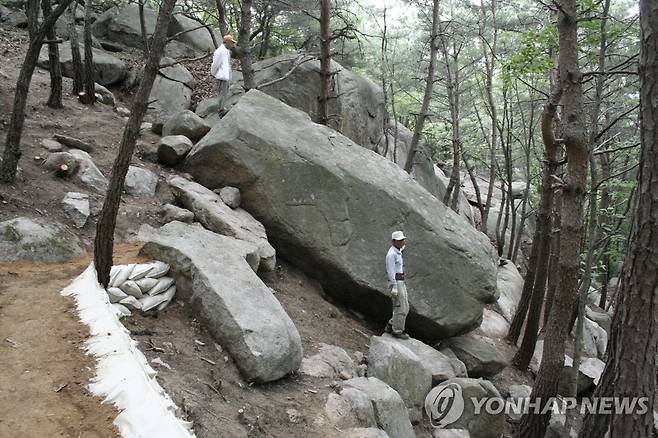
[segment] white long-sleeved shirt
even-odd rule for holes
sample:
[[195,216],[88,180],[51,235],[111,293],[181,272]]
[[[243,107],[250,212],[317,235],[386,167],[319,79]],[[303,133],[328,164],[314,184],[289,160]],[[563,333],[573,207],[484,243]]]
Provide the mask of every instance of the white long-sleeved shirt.
[[386,268],[389,286],[392,287],[396,285],[396,273],[404,273],[404,267],[403,262],[402,251],[395,247],[396,246],[391,246],[387,253],[386,258]]
[[213,60],[211,68],[211,73],[216,79],[226,81],[230,81],[231,71],[231,52],[223,44],[217,49],[216,49],[213,55]]

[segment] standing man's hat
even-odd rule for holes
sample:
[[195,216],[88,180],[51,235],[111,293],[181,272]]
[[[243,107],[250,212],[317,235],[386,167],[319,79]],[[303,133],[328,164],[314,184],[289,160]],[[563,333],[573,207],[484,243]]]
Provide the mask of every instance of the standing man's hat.
[[391,237],[393,241],[394,240],[398,241],[401,240],[405,240],[406,238],[403,233],[402,231],[396,231],[394,232],[393,232]]
[[224,42],[230,42],[236,44],[237,44],[237,40],[236,42],[231,34],[228,34],[224,36],[223,39]]

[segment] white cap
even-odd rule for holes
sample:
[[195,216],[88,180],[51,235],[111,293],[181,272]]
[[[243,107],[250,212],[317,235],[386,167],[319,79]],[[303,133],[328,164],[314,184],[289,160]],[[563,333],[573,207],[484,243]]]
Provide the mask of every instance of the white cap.
[[398,240],[397,241],[406,239],[402,231],[396,231],[394,232],[393,232],[391,237],[393,241],[394,240]]

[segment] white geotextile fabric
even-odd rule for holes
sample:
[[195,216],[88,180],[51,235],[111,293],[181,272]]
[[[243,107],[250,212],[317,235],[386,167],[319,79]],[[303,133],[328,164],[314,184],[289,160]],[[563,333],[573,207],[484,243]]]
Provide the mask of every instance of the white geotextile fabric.
[[130,338],[130,332],[121,324],[109,302],[108,295],[97,281],[96,271],[92,263],[86,270],[61,292],[63,296],[73,296],[77,303],[78,314],[82,322],[89,327],[91,335],[86,344],[87,351],[97,359],[96,375],[88,387],[93,394],[106,398],[103,402],[109,402],[115,405],[120,412],[113,422],[124,438],[191,438],[195,436],[190,422],[181,421],[176,415],[178,408],[155,379],[156,372],[148,363],[145,357],[137,347],[137,343]]

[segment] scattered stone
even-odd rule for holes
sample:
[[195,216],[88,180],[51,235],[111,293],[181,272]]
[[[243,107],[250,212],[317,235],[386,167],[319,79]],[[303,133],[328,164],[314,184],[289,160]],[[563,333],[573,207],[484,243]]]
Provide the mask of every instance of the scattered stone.
[[97,99],[100,103],[114,107],[116,103],[114,94],[102,85],[95,83],[95,92],[97,96]]
[[64,149],[64,145],[63,145],[57,141],[52,139],[42,139],[41,142],[41,146],[45,149],[50,152],[62,152]]
[[[127,72],[126,64],[122,60],[103,50],[98,48],[92,47],[93,62],[94,68],[94,81],[104,86],[108,86],[122,82],[126,76]],[[59,50],[62,73],[65,77],[73,77],[73,64],[69,40],[60,45]],[[48,47],[45,43],[39,55],[37,66],[41,68],[48,69]],[[81,59],[84,63],[84,50],[80,49]]]
[[91,144],[76,138],[58,134],[53,135],[55,140],[62,144],[71,149],[76,149],[84,151],[88,153],[93,152],[94,148]]
[[482,379],[464,378],[454,378],[441,383],[432,391],[440,391],[442,390],[451,391],[455,394],[455,398],[460,396],[463,400],[464,408],[463,412],[458,419],[445,427],[447,429],[468,430],[471,438],[499,438],[504,429],[505,419],[504,408],[501,412],[494,414],[487,410],[484,410],[475,415],[476,407],[472,400],[477,399],[478,403],[491,399],[495,399],[499,401],[495,403],[491,401],[493,407],[505,403],[498,391],[491,382]]
[[144,195],[151,196],[155,195],[158,182],[158,176],[153,172],[144,168],[134,166],[130,166],[127,172],[125,180],[124,189],[127,193],[136,196]]
[[172,136],[166,136],[161,138],[158,144],[158,160],[165,165],[173,167],[181,162],[193,147],[192,141],[183,135],[174,135]]
[[356,369],[354,363],[349,355],[342,348],[332,345],[321,343],[318,353],[310,357],[302,359],[301,368],[300,366],[299,373],[315,377],[330,378],[340,377],[341,379],[346,380],[353,378],[356,374]]
[[209,230],[253,243],[257,245],[261,259],[261,268],[272,272],[276,266],[276,252],[267,239],[266,231],[262,224],[252,217],[247,211],[240,209],[233,210],[223,203],[219,196],[201,185],[178,176],[173,176],[168,182],[171,190],[178,203],[193,212],[197,220]]
[[182,135],[188,138],[193,142],[200,140],[210,129],[210,126],[201,118],[191,111],[185,110],[173,116],[163,125],[162,134],[163,137],[174,135]]
[[508,361],[498,350],[494,342],[488,338],[470,333],[465,335],[445,340],[440,345],[447,346],[466,366],[469,377],[491,377],[497,374],[507,366]]
[[221,189],[220,188],[219,193],[220,197],[224,203],[233,209],[240,207],[241,197],[239,189],[234,187],[225,187]]
[[90,207],[89,198],[87,194],[75,192],[68,192],[62,201],[64,210],[71,219],[76,228],[81,228],[85,225],[90,214]]
[[293,408],[289,408],[287,409],[286,410],[286,414],[287,412],[289,422],[295,424],[300,423],[303,419],[301,413],[297,410]]
[[163,222],[167,223],[175,221],[186,223],[192,223],[194,220],[194,213],[186,209],[175,206],[171,204],[165,204],[162,209],[161,213],[163,217]]
[[74,174],[78,167],[78,162],[75,156],[68,152],[58,152],[49,154],[48,158],[43,163],[43,167],[48,170],[55,172],[56,175],[60,177],[66,177]]
[[79,257],[84,253],[77,235],[72,233],[70,229],[64,225],[56,222],[45,223],[40,220],[35,220],[23,217],[17,218],[0,222],[0,262],[13,262],[23,260],[37,262],[61,262],[71,260]]
[[92,160],[91,156],[87,152],[77,149],[71,149],[69,153],[74,156],[78,163],[78,170],[76,177],[82,182],[100,193],[105,193],[108,187],[108,181]]
[[301,364],[302,352],[301,338],[295,326],[277,299],[255,273],[260,262],[256,245],[211,232],[198,225],[190,225],[172,221],[158,230],[144,224],[140,230],[138,239],[145,243],[139,254],[168,263],[171,267],[169,275],[174,277],[178,286],[177,297],[192,306],[198,317],[204,319],[210,332],[217,341],[227,348],[246,380],[258,383],[273,381],[297,370]]

